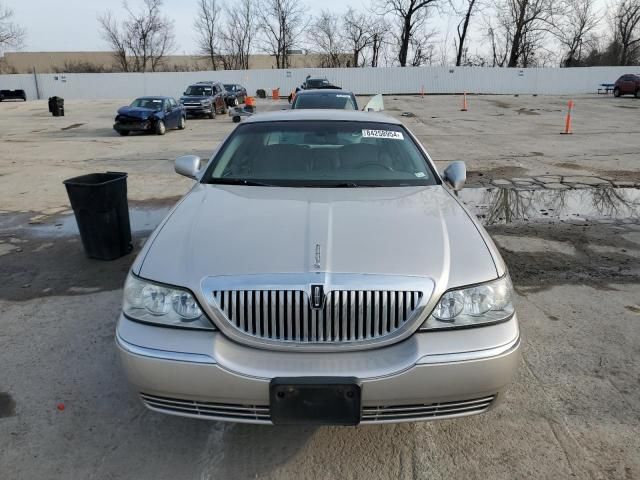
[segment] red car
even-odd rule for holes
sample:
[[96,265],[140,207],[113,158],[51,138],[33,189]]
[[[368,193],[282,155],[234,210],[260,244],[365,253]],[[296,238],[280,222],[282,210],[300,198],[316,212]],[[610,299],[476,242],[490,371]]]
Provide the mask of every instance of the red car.
[[615,83],[613,92],[615,97],[618,97],[622,95],[630,94],[635,95],[636,98],[640,98],[640,76],[632,74],[627,74],[620,77]]

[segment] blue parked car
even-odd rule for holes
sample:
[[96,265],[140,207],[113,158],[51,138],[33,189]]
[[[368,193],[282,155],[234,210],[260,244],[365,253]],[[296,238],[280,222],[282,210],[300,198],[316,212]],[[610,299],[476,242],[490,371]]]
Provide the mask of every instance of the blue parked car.
[[175,98],[169,97],[140,97],[133,101],[129,106],[122,107],[118,110],[113,128],[121,135],[125,136],[132,132],[138,131],[143,132],[151,132],[160,135],[164,135],[167,129],[176,128],[182,130],[186,127],[186,112],[184,107],[176,102]]

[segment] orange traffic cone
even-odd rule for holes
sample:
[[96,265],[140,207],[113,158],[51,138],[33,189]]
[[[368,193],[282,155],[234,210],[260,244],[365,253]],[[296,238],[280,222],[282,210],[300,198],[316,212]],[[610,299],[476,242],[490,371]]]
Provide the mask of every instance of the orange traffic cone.
[[572,119],[571,115],[574,104],[573,100],[569,100],[567,113],[565,125],[565,131],[561,133],[567,135],[574,133],[572,131]]
[[468,111],[467,97],[467,93],[465,91],[463,94],[463,106],[461,110],[462,111],[464,112]]

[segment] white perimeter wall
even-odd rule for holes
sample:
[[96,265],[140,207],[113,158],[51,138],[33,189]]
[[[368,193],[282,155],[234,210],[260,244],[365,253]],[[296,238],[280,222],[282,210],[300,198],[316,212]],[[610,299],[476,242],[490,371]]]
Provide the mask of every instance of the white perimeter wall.
[[[550,95],[595,93],[600,83],[612,83],[621,75],[627,73],[640,74],[640,67],[544,68],[536,69],[521,69],[466,67],[366,68],[267,70],[192,72],[132,73],[67,74],[37,74],[37,80],[40,99],[56,95],[68,99],[125,99],[145,95],[163,95],[179,97],[188,84],[204,80],[216,80],[226,83],[239,83],[247,87],[250,94],[255,94],[256,89],[263,88],[270,97],[272,88],[280,88],[281,95],[285,95],[303,81],[307,75],[324,76],[334,83],[357,94],[417,94],[424,88],[425,93],[451,94],[464,92],[486,94],[545,94]],[[0,89],[24,89],[29,99],[37,99],[35,78],[33,74],[0,75]]]

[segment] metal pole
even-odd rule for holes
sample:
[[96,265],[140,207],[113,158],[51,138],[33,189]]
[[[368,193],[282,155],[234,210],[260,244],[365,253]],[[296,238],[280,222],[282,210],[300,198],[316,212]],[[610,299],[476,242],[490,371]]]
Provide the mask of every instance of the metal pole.
[[34,84],[35,82],[36,95],[38,100],[41,98],[38,81],[37,75],[35,67],[31,67],[33,68]]

